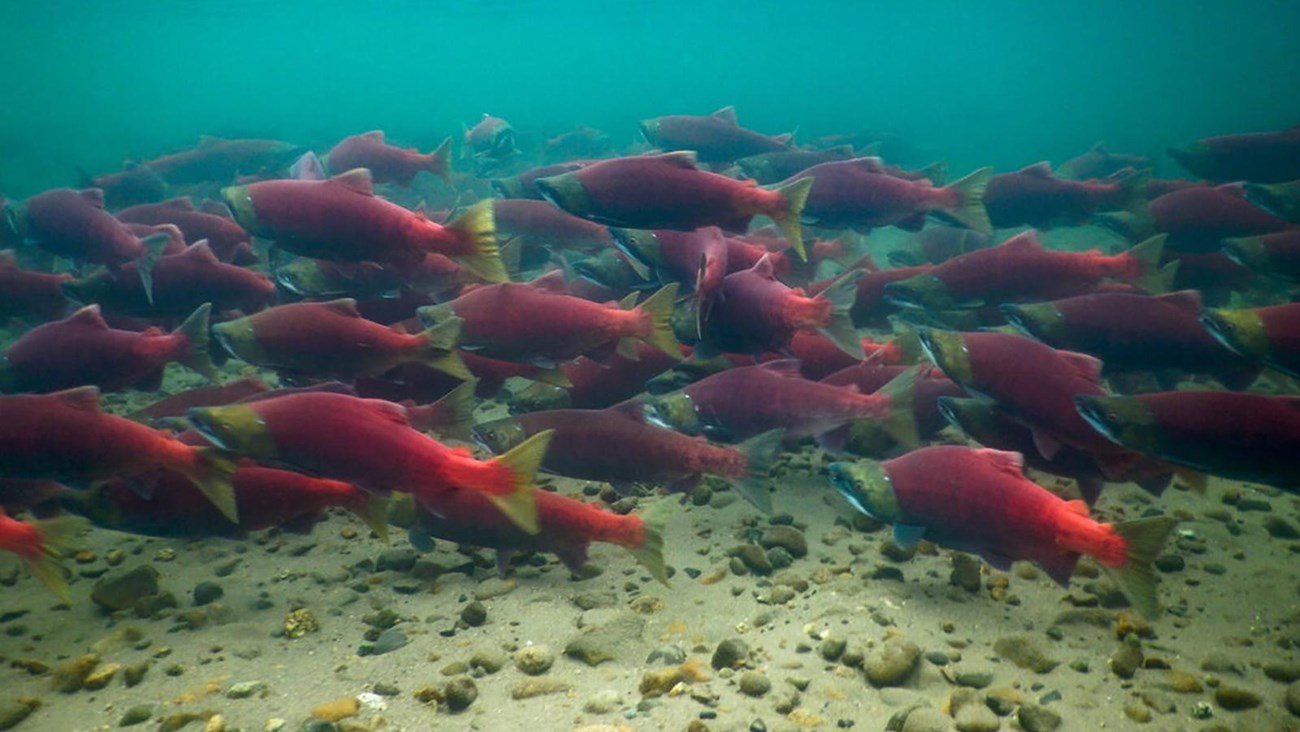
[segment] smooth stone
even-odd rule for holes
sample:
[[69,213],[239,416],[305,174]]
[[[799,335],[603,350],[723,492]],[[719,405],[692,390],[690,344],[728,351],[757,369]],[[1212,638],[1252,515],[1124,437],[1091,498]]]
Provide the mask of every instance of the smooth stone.
[[477,687],[472,678],[461,676],[455,678],[448,682],[443,691],[443,695],[448,708],[454,712],[462,711],[470,706],[478,697]]
[[1300,531],[1291,523],[1282,517],[1271,515],[1264,520],[1263,524],[1266,531],[1274,538],[1282,540],[1293,540],[1300,539]]
[[779,546],[789,552],[790,556],[797,559],[806,556],[808,552],[807,541],[802,532],[792,526],[780,525],[773,525],[763,529],[759,542],[764,549],[771,549]]
[[1229,711],[1239,711],[1253,708],[1262,703],[1261,697],[1253,691],[1238,686],[1223,684],[1214,691],[1214,697],[1219,706]]
[[381,572],[385,571],[406,572],[411,570],[419,556],[414,550],[407,548],[395,548],[386,550],[380,553],[375,562],[375,572]]
[[744,566],[749,570],[759,574],[770,574],[774,568],[765,551],[759,546],[755,544],[743,544],[733,548],[729,553],[733,557],[739,559]]
[[1265,675],[1272,680],[1282,683],[1291,683],[1300,679],[1300,663],[1293,661],[1271,661],[1265,663],[1262,668]]
[[584,703],[583,711],[592,714],[609,714],[618,710],[624,704],[620,692],[608,689],[600,691],[593,695]]
[[467,604],[462,610],[460,616],[462,621],[472,627],[478,627],[484,624],[487,619],[487,610],[482,602],[476,600]]
[[995,732],[1001,727],[1001,719],[988,707],[981,704],[968,704],[961,707],[954,717],[955,728],[960,732]]
[[513,660],[517,669],[526,674],[533,676],[544,674],[550,669],[554,662],[555,658],[554,652],[547,645],[539,644],[524,647],[515,652]]
[[1062,720],[1061,716],[1048,708],[1034,704],[1023,704],[1018,710],[1016,718],[1024,732],[1052,732],[1061,726]]
[[837,636],[831,636],[824,639],[820,645],[818,650],[820,655],[824,660],[833,662],[839,659],[845,652],[847,645],[847,639]]
[[477,650],[470,658],[468,664],[472,668],[480,669],[487,674],[491,674],[495,673],[505,666],[508,661],[508,657],[503,651],[493,648]]
[[519,700],[569,691],[572,687],[569,683],[553,678],[531,678],[520,682],[511,689],[511,698]]
[[0,701],[0,730],[7,730],[16,726],[28,718],[32,712],[40,706],[39,700],[31,697],[20,697],[16,699]]
[[748,696],[755,697],[760,697],[766,694],[771,688],[771,682],[763,673],[756,671],[747,671],[741,674],[739,681],[739,687],[740,691]]
[[953,586],[958,587],[970,593],[977,593],[981,587],[981,562],[971,555],[959,552],[952,555],[952,567],[949,578],[949,583]]
[[221,585],[208,581],[204,581],[195,586],[192,593],[193,601],[196,606],[202,606],[207,605],[221,598],[224,594],[224,590]]
[[408,644],[409,640],[405,633],[396,628],[390,628],[381,632],[374,642],[371,651],[371,655],[383,655],[401,648]]
[[153,709],[151,705],[145,704],[140,704],[131,707],[124,713],[118,723],[118,727],[125,727],[132,726],[143,723],[151,719],[153,715]]
[[626,646],[640,641],[646,625],[646,619],[636,615],[623,615],[605,624],[588,628],[567,643],[564,648],[564,654],[582,661],[588,665],[595,666],[607,661],[617,660]]
[[1121,679],[1131,679],[1144,660],[1141,647],[1127,643],[1123,643],[1114,651],[1109,660],[1111,671]]
[[159,572],[150,565],[141,565],[121,574],[106,577],[96,582],[91,593],[91,599],[99,606],[110,611],[119,611],[133,608],[140,598],[159,594]]
[[267,683],[263,681],[246,681],[233,684],[224,692],[226,697],[232,699],[243,699],[248,698],[256,694],[264,694],[269,691],[269,687]]
[[891,637],[874,649],[864,662],[864,668],[868,682],[876,688],[904,685],[918,666],[921,656],[921,649],[916,644],[898,637]]
[[720,642],[711,657],[711,667],[716,670],[727,668],[735,668],[746,663],[750,650],[749,645],[744,641],[738,638],[731,638]]
[[909,712],[901,728],[901,732],[950,732],[953,728],[950,718],[935,709],[922,707]]
[[990,671],[968,670],[959,670],[955,675],[956,683],[960,686],[975,689],[981,689],[985,688],[991,684],[994,678],[994,674]]
[[1285,706],[1292,715],[1300,717],[1300,681],[1296,681],[1288,685],[1285,695]]
[[994,645],[994,651],[1001,656],[1011,661],[1020,667],[1041,674],[1048,673],[1060,663],[1048,657],[1041,647],[1040,642],[1037,636],[1024,634],[999,638]]

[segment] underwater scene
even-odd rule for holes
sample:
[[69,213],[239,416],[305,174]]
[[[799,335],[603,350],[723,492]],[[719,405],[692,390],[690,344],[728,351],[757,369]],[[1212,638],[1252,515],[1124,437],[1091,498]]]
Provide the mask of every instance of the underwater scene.
[[573,731],[798,732],[1300,731],[1300,107],[1300,3],[665,2],[78,2],[53,0],[4,8],[0,42],[6,89],[0,122],[0,730],[256,732]]

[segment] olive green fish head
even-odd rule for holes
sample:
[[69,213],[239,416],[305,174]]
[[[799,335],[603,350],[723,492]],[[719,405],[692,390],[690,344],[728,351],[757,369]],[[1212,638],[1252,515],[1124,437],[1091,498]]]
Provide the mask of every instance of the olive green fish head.
[[831,463],[828,467],[831,483],[853,507],[863,513],[884,522],[893,523],[901,521],[902,514],[890,479],[878,462],[860,461],[851,463],[847,462]]
[[473,427],[472,434],[474,441],[495,454],[502,454],[524,442],[528,437],[522,425],[516,420],[512,418],[503,418],[479,424]]
[[1270,267],[1269,255],[1260,237],[1243,237],[1239,238],[1231,238],[1224,240],[1223,253],[1236,263],[1258,272],[1267,272]]
[[917,336],[921,343],[923,349],[932,362],[951,379],[959,383],[968,384],[974,380],[969,351],[960,332],[925,328],[917,329]]
[[1270,349],[1270,341],[1264,325],[1257,312],[1252,309],[1207,309],[1200,316],[1201,322],[1211,334],[1226,347],[1248,358],[1259,360],[1267,356]]
[[662,262],[659,241],[654,232],[650,230],[632,229],[612,227],[609,230],[617,247],[628,256],[649,266],[657,266]]
[[1037,304],[1003,304],[999,309],[1008,322],[1022,333],[1050,345],[1061,343],[1066,331],[1066,323],[1063,315],[1053,303],[1039,303]]
[[248,232],[261,236],[267,236],[270,232],[266,231],[259,221],[254,204],[250,185],[225,187],[221,191],[221,195],[238,224]]
[[187,419],[194,429],[219,447],[249,458],[260,459],[273,459],[278,457],[278,450],[271,432],[260,415],[249,406],[236,404],[218,407],[201,407],[189,409],[186,414]]
[[495,178],[490,180],[491,187],[499,194],[501,198],[509,199],[514,198],[525,198],[529,197],[523,183],[517,176],[502,178]]
[[653,145],[658,145],[661,123],[659,119],[648,119],[640,122],[640,128],[643,135],[648,142]]
[[692,398],[684,392],[679,391],[660,395],[646,397],[643,401],[643,413],[646,421],[655,425],[689,434],[697,434],[704,430],[706,426],[700,416]]
[[538,382],[532,382],[525,387],[511,394],[508,400],[508,406],[511,413],[523,413],[556,409],[564,409],[572,407],[569,391],[555,385]]
[[943,281],[931,274],[923,273],[912,277],[887,284],[884,289],[885,298],[898,306],[936,310],[950,309],[959,306]]
[[543,197],[565,211],[576,216],[583,217],[591,210],[591,204],[586,189],[575,173],[566,173],[561,175],[538,179],[535,184]]
[[266,355],[257,338],[251,315],[246,317],[220,323],[212,327],[212,334],[224,350],[231,355],[253,364],[261,364],[267,361]]
[[274,275],[277,283],[290,292],[303,297],[317,297],[327,295],[342,295],[342,290],[332,283],[320,266],[318,262],[309,258],[298,258],[275,268]]
[[1148,455],[1159,455],[1161,440],[1161,427],[1156,416],[1141,399],[1133,397],[1077,396],[1075,402],[1077,411],[1090,426],[1107,439],[1125,448]]

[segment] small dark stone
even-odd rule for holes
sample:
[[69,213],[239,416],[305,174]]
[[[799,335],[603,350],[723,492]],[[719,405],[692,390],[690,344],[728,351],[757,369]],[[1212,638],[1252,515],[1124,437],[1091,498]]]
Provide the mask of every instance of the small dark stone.
[[406,572],[411,570],[419,557],[415,551],[403,548],[386,550],[380,554],[375,563],[375,571],[379,572],[386,571]]
[[1052,732],[1061,726],[1062,720],[1061,716],[1049,709],[1035,704],[1024,704],[1018,710],[1016,718],[1022,728],[1026,732]]
[[750,648],[746,642],[736,637],[722,641],[716,648],[711,658],[711,666],[716,670],[727,668],[735,668],[744,664],[748,657]]
[[1254,708],[1262,703],[1261,697],[1254,692],[1242,687],[1224,684],[1218,687],[1214,694],[1215,700],[1222,708],[1232,711],[1237,711]]
[[734,557],[740,559],[746,568],[759,574],[769,574],[773,571],[773,567],[767,555],[762,548],[754,544],[743,544],[732,549],[729,553]]
[[945,666],[949,664],[950,660],[946,653],[939,651],[932,651],[926,653],[924,657],[932,664],[936,666]]
[[462,676],[455,678],[448,682],[443,692],[448,708],[454,712],[462,711],[467,708],[477,699],[478,691],[474,682],[470,677]]
[[482,602],[474,601],[467,604],[461,611],[461,620],[471,627],[478,627],[484,624],[487,619],[487,611]]
[[99,606],[110,611],[118,611],[132,608],[140,598],[159,594],[159,572],[150,565],[142,565],[122,574],[109,577],[97,582],[91,592],[91,599]]
[[1269,515],[1263,522],[1264,527],[1269,534],[1274,538],[1282,540],[1293,540],[1300,539],[1300,531],[1295,526],[1285,519],[1274,515]]
[[846,639],[836,636],[832,636],[824,639],[819,647],[819,653],[824,660],[833,662],[837,660],[844,654],[847,644]]
[[223,588],[217,583],[204,581],[195,586],[192,594],[195,605],[200,606],[209,604],[221,598],[224,594]]
[[1272,508],[1271,504],[1265,500],[1253,498],[1243,498],[1238,502],[1236,507],[1238,511],[1245,512],[1253,511],[1258,512],[1271,512]]
[[958,552],[952,556],[952,569],[949,579],[950,584],[971,593],[979,592],[981,585],[981,562],[970,555]]
[[1158,570],[1168,573],[1182,571],[1185,567],[1185,561],[1180,555],[1172,554],[1165,554],[1158,556],[1154,563]]
[[886,565],[880,565],[874,569],[870,575],[871,579],[883,581],[893,581],[902,582],[906,580],[903,573],[900,568]]
[[769,549],[780,547],[786,550],[794,558],[801,558],[807,555],[808,549],[805,537],[802,532],[788,525],[772,525],[763,530],[759,543],[763,547]]

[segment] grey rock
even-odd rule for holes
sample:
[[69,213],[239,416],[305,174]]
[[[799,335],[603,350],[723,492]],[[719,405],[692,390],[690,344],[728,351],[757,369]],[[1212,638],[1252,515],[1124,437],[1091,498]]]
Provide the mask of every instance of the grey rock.
[[564,649],[564,654],[592,666],[608,661],[617,660],[629,644],[637,643],[641,638],[646,625],[646,620],[640,616],[628,614],[619,617],[605,624],[588,628],[567,643]]
[[1001,720],[995,713],[986,706],[981,704],[968,704],[961,707],[954,717],[955,726],[958,732],[995,732],[1001,727]]
[[1263,522],[1264,527],[1269,534],[1274,538],[1282,540],[1293,540],[1300,539],[1300,531],[1295,526],[1285,519],[1274,515],[1269,515]]
[[609,714],[618,710],[623,704],[621,695],[618,691],[609,689],[595,693],[584,703],[583,711],[592,714]]
[[1059,662],[1047,656],[1041,647],[1040,642],[1037,636],[1024,634],[999,638],[994,645],[995,652],[1014,663],[1018,666],[1041,674],[1049,672],[1057,666]]
[[738,559],[747,569],[758,574],[770,574],[774,568],[766,553],[756,544],[743,544],[735,547],[728,554]]
[[952,555],[952,568],[949,579],[950,584],[971,593],[977,593],[981,587],[981,561],[968,554],[959,552]]
[[470,658],[468,663],[471,668],[479,669],[488,674],[495,673],[505,666],[508,660],[506,655],[503,651],[493,648],[488,649],[481,649],[475,652]]
[[147,721],[151,719],[153,715],[153,706],[146,704],[140,704],[131,707],[125,712],[119,721],[118,726],[123,727],[133,726]]
[[686,661],[687,655],[685,650],[675,645],[663,645],[653,650],[647,657],[645,661],[647,665],[656,664],[668,666],[678,665]]
[[385,571],[406,572],[410,571],[419,557],[418,553],[408,548],[396,548],[383,551],[375,561],[375,571],[380,572]]
[[1285,707],[1295,716],[1300,717],[1300,681],[1296,681],[1288,685],[1285,695]]
[[824,639],[819,647],[819,653],[824,660],[833,662],[839,659],[844,653],[847,646],[847,642],[844,638],[836,636],[831,636]]
[[981,689],[985,688],[991,684],[994,678],[994,674],[990,671],[984,670],[958,670],[955,676],[955,680],[959,686],[975,689]]
[[1201,670],[1220,674],[1231,673],[1240,676],[1244,675],[1241,665],[1233,658],[1225,654],[1217,653],[1212,653],[1203,660],[1200,665]]
[[263,681],[246,681],[233,684],[224,692],[226,697],[232,699],[245,699],[251,697],[256,694],[260,694],[264,695],[269,692],[269,687],[267,683]]
[[572,602],[579,608],[585,611],[605,607],[611,607],[618,604],[618,598],[615,593],[607,591],[597,591],[595,592],[589,592],[576,595],[572,598]]
[[746,642],[738,638],[731,638],[723,641],[717,646],[711,658],[711,666],[716,670],[727,668],[735,668],[744,664],[748,657],[750,649]]
[[477,699],[478,693],[477,687],[473,679],[466,676],[459,676],[449,681],[444,688],[443,693],[448,708],[455,713],[466,709]]
[[1217,704],[1226,710],[1237,711],[1249,709],[1259,706],[1262,702],[1261,696],[1250,690],[1239,686],[1224,684],[1215,689],[1214,697]]
[[520,648],[514,655],[514,663],[517,669],[528,675],[539,675],[547,672],[553,664],[555,659],[555,654],[548,646],[540,644]]
[[935,709],[924,707],[911,710],[901,728],[901,732],[950,732],[953,728],[950,718]]
[[763,673],[756,671],[747,671],[741,674],[739,681],[739,687],[740,691],[748,696],[755,697],[760,697],[766,694],[771,688],[771,682]]
[[224,594],[224,590],[221,585],[208,581],[204,581],[195,586],[192,593],[193,601],[196,606],[202,606],[207,605],[221,598]]
[[1062,717],[1048,708],[1034,704],[1024,704],[1018,710],[1016,718],[1024,732],[1053,732],[1062,724]]
[[465,605],[460,614],[461,620],[471,627],[478,627],[484,624],[487,620],[487,610],[482,602],[476,600]]
[[409,640],[405,633],[396,628],[390,628],[381,632],[374,642],[370,655],[383,655],[399,649],[408,644]]
[[110,611],[119,611],[133,608],[139,599],[159,594],[159,572],[150,565],[141,565],[121,574],[108,576],[95,583],[90,598],[99,606]]
[[1111,656],[1109,662],[1111,670],[1118,677],[1124,679],[1131,679],[1144,660],[1141,648],[1134,644],[1122,643]]
[[868,682],[876,688],[904,685],[919,665],[922,651],[916,644],[898,637],[890,637],[868,655],[864,662],[864,668]]
[[794,558],[801,558],[807,555],[808,549],[806,540],[802,532],[792,526],[780,525],[774,525],[763,529],[759,543],[764,549],[771,549],[775,547],[784,548]]

